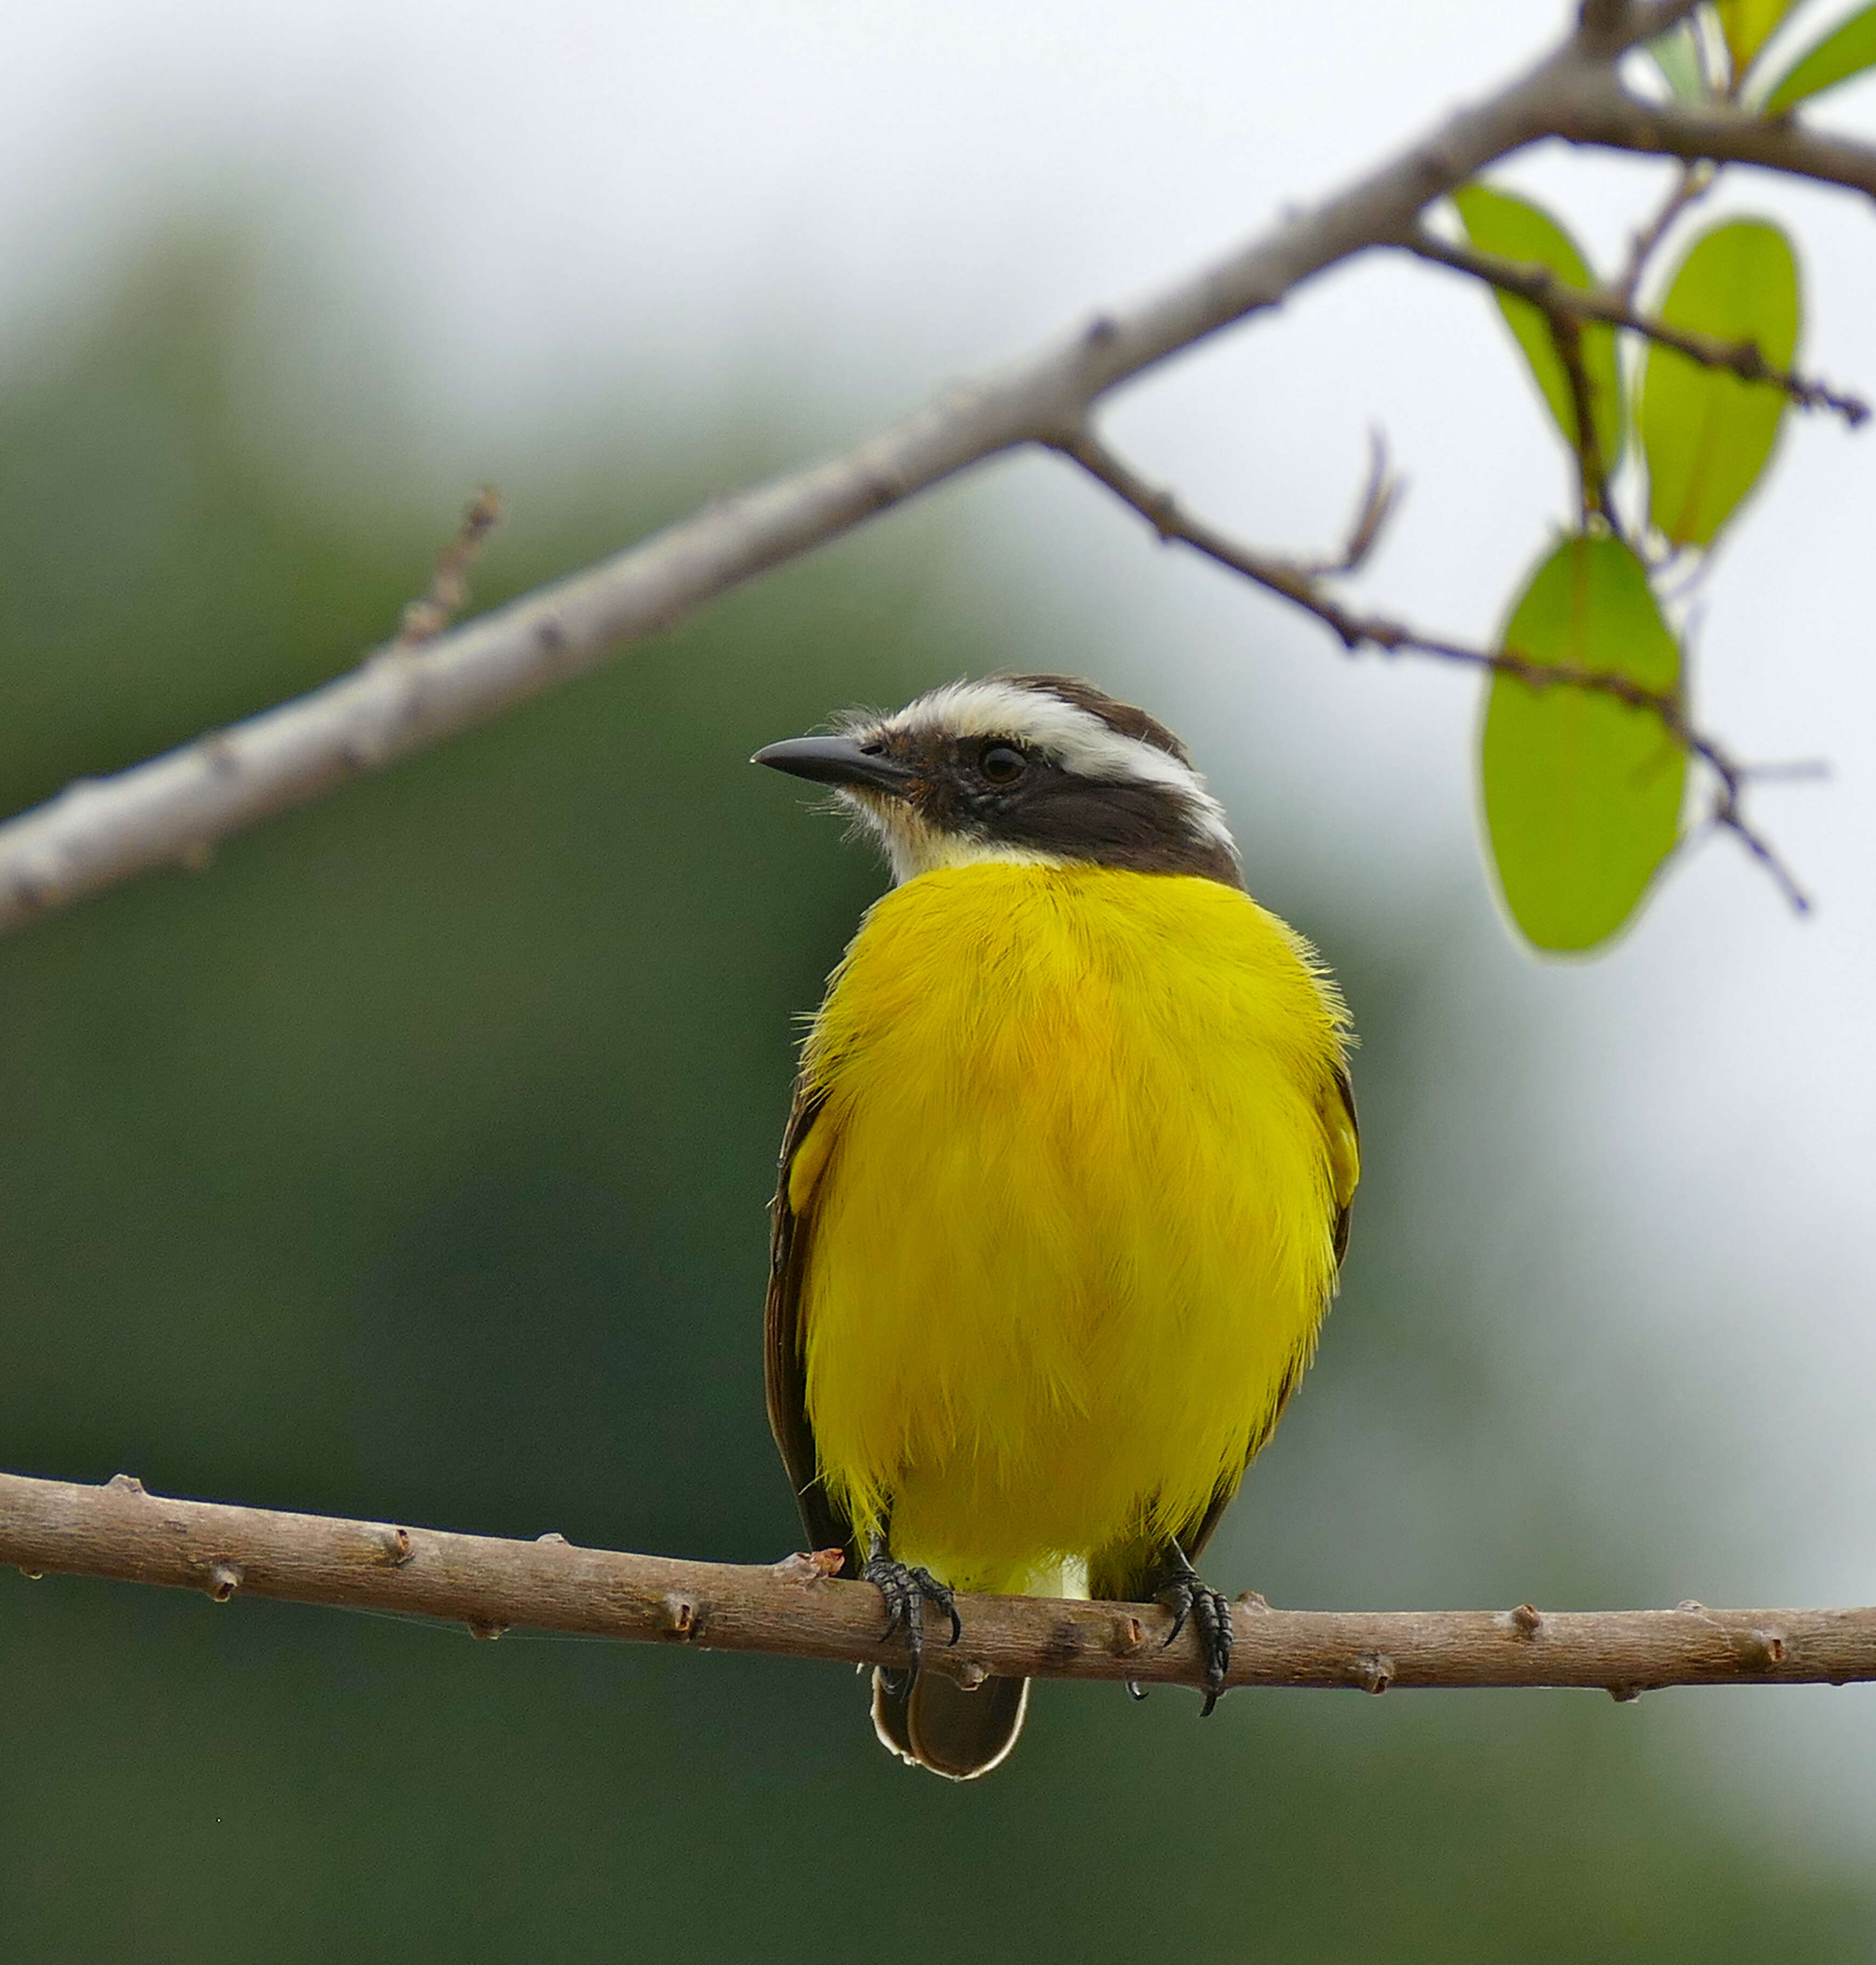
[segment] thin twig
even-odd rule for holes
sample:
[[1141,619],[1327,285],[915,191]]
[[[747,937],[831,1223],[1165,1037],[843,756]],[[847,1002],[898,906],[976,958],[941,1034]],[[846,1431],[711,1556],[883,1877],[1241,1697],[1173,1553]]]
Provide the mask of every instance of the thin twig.
[[1684,164],[1674,187],[1649,223],[1632,236],[1630,253],[1623,272],[1611,288],[1613,297],[1626,309],[1633,309],[1647,266],[1675,222],[1694,204],[1705,196],[1717,181],[1719,172],[1710,161],[1701,160]]
[[[904,1639],[885,1637],[880,1597],[873,1585],[837,1578],[838,1557],[825,1552],[747,1568],[581,1549],[555,1534],[526,1542],[159,1497],[127,1475],[98,1487],[0,1474],[0,1561],[37,1577],[56,1572],[199,1591],[220,1604],[249,1597],[454,1621],[484,1641],[516,1628],[863,1664],[903,1664]],[[1352,1613],[1277,1610],[1247,1594],[1235,1606],[1229,1686],[1341,1688],[1543,1687],[1602,1689],[1623,1702],[1669,1684],[1847,1683],[1876,1679],[1876,1609],[1721,1611],[1687,1601],[1672,1610],[1556,1613],[1520,1604],[1507,1611]],[[1199,1684],[1203,1668],[1196,1630],[1168,1645],[1171,1614],[1159,1605],[960,1595],[963,1637],[956,1648],[928,1645],[925,1664],[974,1685],[990,1675]]]
[[432,639],[445,629],[468,598],[467,574],[484,540],[503,516],[501,501],[494,487],[484,485],[467,507],[456,535],[436,559],[431,584],[425,597],[408,603],[402,611],[396,647],[410,648]]
[[1327,559],[1300,563],[1298,569],[1312,578],[1331,578],[1351,575],[1361,569],[1377,545],[1403,494],[1404,485],[1392,470],[1385,438],[1378,428],[1369,432],[1369,470],[1341,551]]
[[1598,516],[1618,538],[1623,536],[1621,523],[1609,493],[1607,463],[1604,460],[1595,414],[1595,390],[1585,363],[1582,320],[1563,310],[1546,313],[1551,340],[1569,384],[1575,434],[1573,445],[1578,465],[1581,509],[1584,519]]
[[1350,653],[1369,646],[1390,654],[1415,654],[1514,677],[1539,692],[1560,687],[1606,696],[1659,719],[1671,740],[1713,773],[1715,789],[1710,823],[1734,835],[1766,870],[1795,912],[1809,912],[1810,900],[1771,847],[1745,815],[1743,794],[1755,770],[1690,722],[1678,694],[1651,690],[1618,672],[1537,661],[1512,651],[1481,649],[1430,636],[1389,617],[1358,613],[1322,587],[1304,564],[1248,546],[1187,513],[1173,494],[1146,481],[1089,429],[1057,447],[1148,523],[1163,542],[1179,542],[1290,601],[1329,626]]
[[1449,268],[1530,303],[1544,313],[1555,333],[1562,333],[1564,323],[1601,322],[1674,349],[1704,366],[1727,369],[1743,380],[1780,388],[1800,407],[1831,410],[1854,428],[1871,416],[1870,406],[1865,400],[1770,363],[1754,341],[1732,342],[1672,326],[1656,317],[1637,313],[1614,290],[1581,289],[1565,284],[1547,266],[1511,259],[1448,240],[1423,227],[1417,228],[1404,245],[1415,257]]
[[1833,768],[1828,759],[1807,758],[1774,762],[1760,762],[1749,767],[1745,775],[1753,783],[1815,783],[1827,780],[1833,777]]

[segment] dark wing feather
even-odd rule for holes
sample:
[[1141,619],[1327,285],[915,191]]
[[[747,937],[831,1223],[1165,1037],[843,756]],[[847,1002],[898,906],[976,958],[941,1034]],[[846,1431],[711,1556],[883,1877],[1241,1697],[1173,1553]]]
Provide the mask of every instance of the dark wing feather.
[[[1338,1060],[1334,1069],[1334,1079],[1351,1134],[1359,1151],[1360,1123],[1352,1079],[1345,1061]],[[1352,1186],[1347,1198],[1340,1205],[1334,1231],[1334,1248],[1338,1274],[1348,1246],[1353,1195]]]
[[806,1405],[805,1372],[800,1345],[800,1318],[803,1286],[812,1238],[809,1220],[796,1216],[790,1203],[790,1175],[796,1155],[819,1117],[825,1099],[798,1083],[781,1150],[777,1190],[772,1205],[771,1265],[764,1317],[765,1388],[770,1426],[794,1491],[810,1549],[840,1547],[846,1551],[850,1574],[858,1569],[851,1525],[832,1504],[819,1480],[816,1445]]

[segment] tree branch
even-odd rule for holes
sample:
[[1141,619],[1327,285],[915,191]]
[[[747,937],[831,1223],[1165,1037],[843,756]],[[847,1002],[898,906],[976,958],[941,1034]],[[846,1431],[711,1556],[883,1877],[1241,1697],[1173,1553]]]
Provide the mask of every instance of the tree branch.
[[1579,43],[1588,51],[1610,59],[1666,31],[1692,12],[1699,0],[1578,0],[1577,34]]
[[1500,158],[1548,136],[1639,152],[1744,162],[1876,194],[1876,150],[1736,110],[1643,102],[1622,90],[1614,67],[1622,50],[1689,11],[1680,0],[1595,1],[1578,31],[1527,72],[1341,191],[1153,298],[1092,323],[1016,365],[941,394],[909,417],[835,458],[728,497],[595,567],[419,646],[396,642],[324,688],[104,780],[78,782],[43,806],[0,826],[0,932],[146,871],[203,864],[217,841],[480,724],[597,665],[611,652],[665,630],[696,607],[990,457],[1028,444],[1071,442],[1096,400],[1171,355],[1281,301],[1316,275],[1368,249],[1407,241],[1424,207]]
[[1622,10],[1621,32],[1625,46],[1633,46],[1666,32],[1692,13],[1699,0],[1630,0]]
[[1675,101],[1646,101],[1626,91],[1612,68],[1585,71],[1582,87],[1572,92],[1567,110],[1553,133],[1575,143],[1681,158],[1684,161],[1746,164],[1876,196],[1876,146],[1812,130],[1792,117],[1768,118],[1731,105],[1694,105]]
[[1608,484],[1609,463],[1604,459],[1595,416],[1594,390],[1583,359],[1582,321],[1561,309],[1546,314],[1553,346],[1569,385],[1575,435],[1572,445],[1578,466],[1581,516],[1585,526],[1592,516],[1600,516],[1618,539],[1624,537],[1620,516],[1611,498]]
[[667,629],[695,607],[990,456],[1078,426],[1089,404],[1118,384],[1231,323],[1272,306],[1318,272],[1410,226],[1417,211],[1494,159],[1544,134],[1559,118],[1582,66],[1568,44],[1494,98],[1449,117],[1432,135],[1312,211],[1293,217],[1234,255],[1133,308],[1102,317],[1009,369],[944,393],[909,417],[834,458],[726,498],[612,559],[417,648],[393,645],[339,681],[105,781],[81,781],[41,808],[0,826],[0,932],[135,875],[166,866],[197,864],[219,840],[496,716],[546,688],[592,669],[610,651]]
[[1833,410],[1854,428],[1870,417],[1870,406],[1861,399],[1770,364],[1752,340],[1731,342],[1676,326],[1637,312],[1614,290],[1581,289],[1568,285],[1546,267],[1501,257],[1444,239],[1423,227],[1417,229],[1405,247],[1417,258],[1450,269],[1530,302],[1546,314],[1556,335],[1578,333],[1584,320],[1607,323],[1674,349],[1704,366],[1726,368],[1746,381],[1778,388],[1801,407]]
[[1648,689],[1621,673],[1537,662],[1513,651],[1479,649],[1430,636],[1386,616],[1362,614],[1343,603],[1302,563],[1249,547],[1188,513],[1171,493],[1150,484],[1089,429],[1057,446],[1150,524],[1162,542],[1180,543],[1300,606],[1330,628],[1351,654],[1369,646],[1388,654],[1417,654],[1514,677],[1537,690],[1562,687],[1607,696],[1659,719],[1671,738],[1713,774],[1714,793],[1707,823],[1733,835],[1768,874],[1794,912],[1808,912],[1810,899],[1770,844],[1749,821],[1743,809],[1746,788],[1755,777],[1770,774],[1745,763],[1690,722],[1679,696]]
[[[832,1579],[822,1558],[794,1557],[770,1567],[736,1567],[576,1548],[555,1535],[525,1542],[153,1497],[124,1475],[98,1487],[0,1474],[0,1560],[38,1577],[49,1571],[196,1590],[224,1603],[237,1595],[454,1620],[484,1639],[522,1629],[858,1663],[903,1663],[903,1639],[883,1640],[881,1601],[874,1586]],[[1717,1611],[1688,1602],[1671,1611],[1337,1613],[1273,1610],[1250,1594],[1237,1601],[1229,1684],[1387,1690],[1392,1686],[1600,1687],[1623,1700],[1669,1684],[1842,1683],[1876,1679],[1876,1610]],[[1166,1646],[1170,1614],[1158,1606],[965,1595],[961,1645],[928,1648],[927,1664],[973,1683],[989,1674],[1199,1684],[1204,1672],[1195,1633]]]

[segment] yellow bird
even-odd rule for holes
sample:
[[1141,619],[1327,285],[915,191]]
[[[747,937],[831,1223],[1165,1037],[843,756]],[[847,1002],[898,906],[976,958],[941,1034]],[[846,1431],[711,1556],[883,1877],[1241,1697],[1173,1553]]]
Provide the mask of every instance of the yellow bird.
[[765,1325],[768,1413],[813,1547],[841,1546],[911,1642],[911,1670],[874,1673],[873,1718],[882,1741],[909,1761],[964,1780],[999,1765],[1022,1729],[1028,1681],[993,1678],[975,1689],[919,1664],[928,1604],[959,1629],[953,1593],[983,1590],[1166,1602],[1202,1637],[1209,1713],[1231,1660],[1230,1606],[1192,1568],[1310,1359],[1345,1246],[1359,1154],[1343,1000],[1306,942],[1246,895],[1226,821],[1176,736],[1149,716],[1075,678],[1026,674],[948,684],[892,716],[854,716],[837,735],[772,745],[753,761],[835,788],[887,851],[896,886],[870,910],[835,972],[806,1044],[781,1159]]

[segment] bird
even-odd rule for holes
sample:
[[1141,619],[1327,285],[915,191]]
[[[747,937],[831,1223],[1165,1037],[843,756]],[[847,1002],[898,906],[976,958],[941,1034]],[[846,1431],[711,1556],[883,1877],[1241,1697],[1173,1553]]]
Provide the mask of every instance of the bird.
[[1234,837],[1183,741],[1154,717],[1073,676],[1015,673],[946,683],[895,713],[853,712],[819,734],[767,745],[751,761],[822,786],[883,851],[893,876],[839,960],[803,1044],[773,1206],[764,1352],[768,1418],[813,1549],[841,1549],[849,1571],[877,1586],[909,1664],[874,1671],[871,1713],[880,1741],[905,1761],[962,1781],[1002,1764],[1024,1725],[1027,1680],[935,1670],[928,1613],[959,1638],[958,1594],[978,1591],[1162,1603],[1199,1633],[1208,1714],[1229,1671],[1231,1606],[1193,1567],[1310,1362],[1340,1274],[1360,1160],[1345,1002],[1310,944],[1246,892]]

